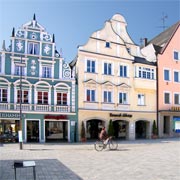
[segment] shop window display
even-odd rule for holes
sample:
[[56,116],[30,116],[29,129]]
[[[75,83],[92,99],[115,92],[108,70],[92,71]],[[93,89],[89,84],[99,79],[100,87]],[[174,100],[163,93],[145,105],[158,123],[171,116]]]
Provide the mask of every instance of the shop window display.
[[18,142],[18,131],[20,126],[19,125],[19,121],[17,120],[0,120],[0,142]]

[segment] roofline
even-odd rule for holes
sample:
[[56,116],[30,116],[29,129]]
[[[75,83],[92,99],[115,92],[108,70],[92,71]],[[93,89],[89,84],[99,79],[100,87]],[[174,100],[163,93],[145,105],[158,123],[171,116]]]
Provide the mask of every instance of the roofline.
[[174,35],[178,29],[180,25],[180,21],[179,21],[174,31],[168,41],[162,49],[161,48],[160,54],[163,54],[165,50],[169,44]]

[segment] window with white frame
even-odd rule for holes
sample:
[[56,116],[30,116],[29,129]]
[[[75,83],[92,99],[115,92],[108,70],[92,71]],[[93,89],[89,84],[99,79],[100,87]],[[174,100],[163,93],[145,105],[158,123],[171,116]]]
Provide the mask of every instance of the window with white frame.
[[91,102],[95,102],[95,90],[88,90],[90,89],[86,90],[86,101]]
[[143,94],[138,94],[138,105],[145,105],[145,95]]
[[128,96],[127,98],[127,93],[123,92],[120,92],[119,95],[119,104],[128,104],[128,98],[127,100]]
[[2,103],[5,102],[3,103],[7,102],[8,96],[8,90],[3,88],[0,88],[0,103]]
[[164,69],[164,80],[166,81],[170,81],[170,70],[166,69]]
[[27,67],[15,65],[14,75],[15,73],[15,75],[19,75],[20,77],[20,75],[24,76],[25,74],[25,68]]
[[180,60],[180,52],[176,51],[174,51],[174,59],[176,60]]
[[170,93],[166,92],[164,94],[164,103],[166,104],[170,104]]
[[110,63],[104,63],[104,74],[107,75],[112,75],[112,64]]
[[52,76],[52,67],[48,66],[42,66],[42,77],[45,78],[51,78]]
[[155,73],[153,68],[139,67],[138,68],[138,77],[148,79],[155,79],[155,74],[154,76]]
[[17,103],[20,103],[20,99],[21,101],[21,102],[26,104],[29,103],[29,99],[28,101],[29,97],[28,99],[29,94],[28,90],[22,90],[22,94],[20,94],[21,92],[19,89],[17,92]]
[[127,77],[127,71],[128,67],[125,65],[120,65],[120,77]]
[[104,91],[103,96],[104,102],[107,103],[111,103],[112,101],[112,92],[110,91]]
[[87,72],[95,73],[95,61],[93,60],[87,60]]
[[180,71],[174,71],[174,82],[180,82]]
[[48,92],[44,91],[38,91],[37,94],[38,98],[37,99],[37,103],[40,104],[48,104]]
[[175,93],[174,96],[174,104],[176,105],[180,105],[180,93]]
[[57,92],[57,105],[67,105],[67,93],[65,92]]
[[28,42],[28,54],[40,55],[39,54],[39,44],[37,43],[32,42]]

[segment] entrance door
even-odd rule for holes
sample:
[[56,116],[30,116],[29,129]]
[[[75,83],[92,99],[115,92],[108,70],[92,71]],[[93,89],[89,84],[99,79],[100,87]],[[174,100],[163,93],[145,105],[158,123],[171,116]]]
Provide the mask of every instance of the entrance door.
[[146,134],[147,128],[146,130],[147,126],[146,125],[146,121],[137,121],[136,124],[136,139],[145,139],[146,138]]
[[87,132],[86,132],[88,140],[89,139],[96,139],[100,138],[98,137],[102,127],[104,125],[102,120],[98,120],[95,119],[87,121],[86,126]]
[[27,142],[39,142],[39,121],[35,120],[29,121],[28,119],[27,124]]
[[120,139],[126,139],[127,137],[128,122],[121,120],[115,120],[117,121],[113,121],[114,133],[115,138]]

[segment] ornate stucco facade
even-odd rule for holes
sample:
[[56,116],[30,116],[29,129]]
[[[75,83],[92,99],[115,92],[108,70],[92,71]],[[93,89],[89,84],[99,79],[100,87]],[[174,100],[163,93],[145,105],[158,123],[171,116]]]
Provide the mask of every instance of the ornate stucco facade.
[[[57,50],[55,44],[55,37],[47,32],[44,27],[37,22],[35,15],[34,15],[33,19],[20,27],[17,31],[13,28],[10,47],[6,48],[4,41],[0,55],[0,128],[1,140],[7,141],[11,140],[17,140],[18,130],[22,130],[23,138],[23,142],[44,142],[55,141],[57,142],[62,141],[73,142],[75,139],[76,131],[75,127],[77,123],[75,96],[76,91],[75,86],[75,79],[68,64]],[[22,121],[20,118],[20,110],[22,113]]]
[[76,68],[76,72],[78,87],[78,111],[79,131],[81,128],[81,123],[85,122],[86,134],[87,139],[93,139],[98,138],[98,134],[102,126],[104,126],[108,129],[110,118],[113,122],[116,138],[130,139],[143,138],[150,138],[151,136],[152,124],[155,119],[156,122],[156,64],[153,62],[147,61],[141,53],[139,46],[134,43],[128,34],[126,28],[127,24],[123,16],[119,14],[115,14],[110,20],[106,21],[103,28],[93,33],[89,38],[86,44],[78,47],[78,53],[77,58],[70,65]]

